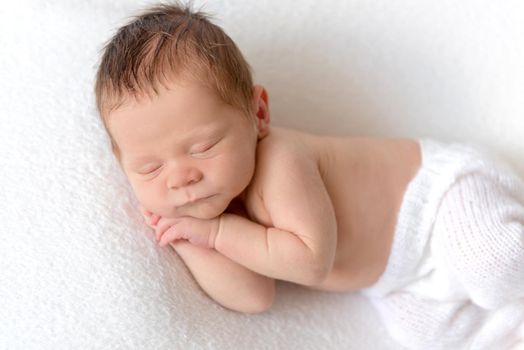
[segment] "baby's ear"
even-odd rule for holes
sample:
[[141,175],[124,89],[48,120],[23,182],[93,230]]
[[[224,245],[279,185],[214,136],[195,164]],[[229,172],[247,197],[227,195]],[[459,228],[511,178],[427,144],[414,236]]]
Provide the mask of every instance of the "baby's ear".
[[268,94],[266,90],[263,86],[259,85],[253,85],[253,95],[252,99],[253,109],[255,116],[259,139],[265,137],[269,131],[270,120],[269,101]]

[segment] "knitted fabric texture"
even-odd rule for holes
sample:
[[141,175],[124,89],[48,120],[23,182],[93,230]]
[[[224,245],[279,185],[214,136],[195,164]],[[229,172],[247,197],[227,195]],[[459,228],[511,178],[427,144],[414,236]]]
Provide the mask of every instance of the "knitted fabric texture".
[[399,215],[390,258],[384,274],[374,286],[362,292],[372,298],[374,304],[380,312],[392,336],[408,348],[443,349],[475,349],[508,348],[523,339],[514,331],[524,323],[524,184],[504,164],[496,162],[479,150],[464,145],[445,145],[429,140],[422,140],[422,167],[407,189]]

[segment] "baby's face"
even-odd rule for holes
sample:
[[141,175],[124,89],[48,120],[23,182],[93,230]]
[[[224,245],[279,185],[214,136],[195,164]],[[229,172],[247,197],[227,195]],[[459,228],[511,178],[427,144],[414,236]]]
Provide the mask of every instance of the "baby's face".
[[151,99],[127,102],[109,115],[108,127],[120,151],[120,162],[140,203],[147,209],[158,215],[165,217],[190,216],[200,218],[212,218],[221,214],[227,207],[231,200],[243,192],[250,182],[254,172],[257,137],[255,122],[240,111],[222,102],[212,90],[199,83],[183,81],[171,84],[168,89],[161,87],[159,95]]

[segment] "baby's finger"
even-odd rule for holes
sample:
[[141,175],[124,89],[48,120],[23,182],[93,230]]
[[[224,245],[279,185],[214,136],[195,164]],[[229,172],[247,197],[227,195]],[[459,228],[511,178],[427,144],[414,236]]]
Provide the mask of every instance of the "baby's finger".
[[159,246],[163,247],[168,245],[169,243],[174,241],[179,238],[178,235],[176,228],[172,226],[162,234],[159,240]]
[[166,231],[172,226],[169,222],[163,221],[162,221],[158,224],[160,225],[155,226],[155,237],[158,242],[164,233]]
[[144,219],[145,223],[149,226],[151,226],[150,221],[151,223],[151,218],[152,212],[149,211],[144,208],[145,207],[139,206],[139,210]]
[[153,226],[157,225],[159,221],[161,218],[162,217],[155,214],[151,214],[150,220],[150,224]]

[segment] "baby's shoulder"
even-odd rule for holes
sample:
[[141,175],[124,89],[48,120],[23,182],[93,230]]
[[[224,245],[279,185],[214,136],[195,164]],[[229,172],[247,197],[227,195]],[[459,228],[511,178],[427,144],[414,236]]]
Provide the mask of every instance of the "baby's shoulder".
[[[305,155],[304,151],[306,151],[309,147],[308,142],[312,135],[307,134],[296,130],[286,128],[272,127],[270,133],[258,142],[257,152],[269,156],[281,156],[285,154],[291,154],[295,153],[295,156]],[[301,154],[296,154],[296,152],[303,153]]]
[[255,175],[254,181],[258,181],[271,177],[285,176],[288,172],[293,172],[306,164],[313,164],[317,162],[318,158],[314,145],[311,141],[312,137],[311,135],[295,130],[282,128],[272,128],[270,133],[258,142]]
[[258,142],[256,160],[255,172],[251,182],[246,192],[245,203],[246,207],[252,216],[261,217],[253,212],[260,212],[264,206],[264,194],[271,189],[280,186],[285,179],[298,176],[306,176],[310,173],[317,170],[317,157],[307,134],[289,129],[279,128],[272,128],[270,133]]

